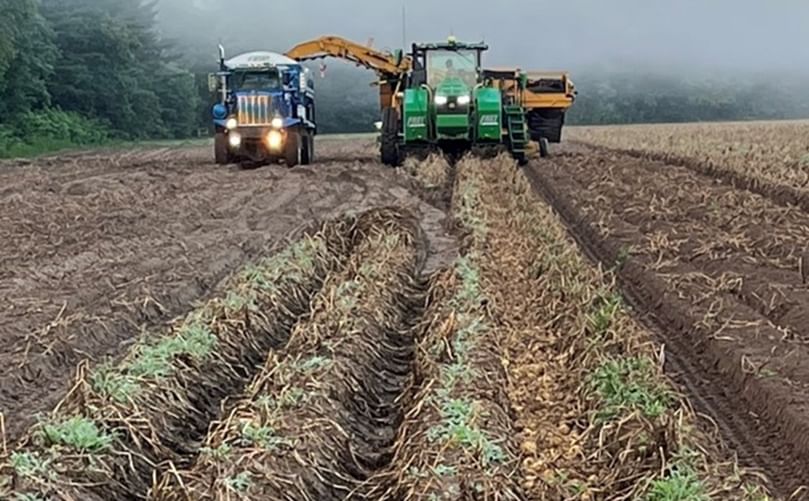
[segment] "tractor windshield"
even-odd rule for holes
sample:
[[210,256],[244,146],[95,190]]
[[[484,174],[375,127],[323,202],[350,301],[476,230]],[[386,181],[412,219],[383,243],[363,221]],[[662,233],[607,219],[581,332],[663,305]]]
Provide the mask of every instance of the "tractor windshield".
[[449,78],[455,78],[459,79],[470,88],[474,87],[478,80],[477,68],[478,64],[477,59],[477,52],[473,50],[435,50],[427,53],[427,76],[428,84],[431,88],[435,89],[445,80]]
[[253,90],[260,91],[267,91],[278,90],[281,86],[281,81],[278,71],[274,70],[265,70],[263,71],[256,71],[240,72],[233,75],[232,80],[232,85],[235,90],[240,91],[249,91]]

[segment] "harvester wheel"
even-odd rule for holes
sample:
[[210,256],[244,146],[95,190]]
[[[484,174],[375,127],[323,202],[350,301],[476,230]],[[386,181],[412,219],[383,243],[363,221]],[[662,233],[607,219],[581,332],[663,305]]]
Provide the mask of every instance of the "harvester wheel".
[[549,156],[550,155],[549,146],[549,142],[547,138],[543,137],[542,137],[538,140],[539,144],[540,157],[545,158]]
[[399,131],[397,111],[393,107],[389,107],[383,110],[382,119],[383,123],[381,135],[381,159],[384,164],[393,167],[399,166],[401,162],[400,154],[398,133]]
[[215,136],[215,163],[221,165],[225,165],[229,163],[230,157],[229,159],[228,143],[227,136],[222,132],[217,132]]
[[314,160],[314,138],[311,134],[307,134],[302,137],[303,141],[303,145],[301,153],[301,165],[310,165]]
[[301,137],[299,133],[295,132],[290,132],[288,135],[284,153],[285,162],[287,167],[291,168],[297,166],[301,160]]

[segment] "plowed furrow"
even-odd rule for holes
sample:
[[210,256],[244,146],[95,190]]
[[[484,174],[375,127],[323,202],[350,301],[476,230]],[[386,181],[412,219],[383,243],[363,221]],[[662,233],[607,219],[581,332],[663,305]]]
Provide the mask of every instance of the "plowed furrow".
[[[762,469],[772,479],[775,490],[786,497],[801,486],[809,465],[805,442],[806,418],[797,406],[790,407],[790,394],[795,395],[787,379],[771,379],[745,365],[752,358],[761,361],[760,355],[786,339],[758,312],[744,304],[730,291],[713,290],[686,280],[677,281],[678,286],[672,286],[672,278],[703,274],[695,267],[674,257],[668,268],[660,264],[657,254],[650,249],[637,225],[627,224],[624,214],[617,205],[614,211],[598,211],[599,200],[610,199],[610,189],[605,185],[591,185],[594,191],[581,191],[581,181],[591,176],[575,168],[566,168],[568,159],[559,159],[565,167],[542,163],[526,171],[534,187],[560,214],[581,246],[595,259],[610,267],[615,266],[624,292],[639,312],[648,312],[650,325],[665,347],[667,372],[684,388],[698,410],[712,418],[725,440],[744,466]],[[673,193],[662,180],[656,182],[651,172],[633,181],[638,186],[654,186],[662,193]],[[665,217],[666,203],[659,209],[650,208],[648,218]],[[603,167],[621,159],[601,157],[590,165]],[[718,314],[720,326],[723,321],[737,328],[726,331],[711,326]],[[800,370],[793,366],[790,376],[800,377]],[[625,187],[626,192],[643,191],[630,185]],[[687,238],[689,232],[683,227],[680,234]],[[625,207],[634,203],[630,194]],[[785,346],[781,353],[786,354],[792,350]],[[801,344],[795,344],[794,349],[803,350]]]

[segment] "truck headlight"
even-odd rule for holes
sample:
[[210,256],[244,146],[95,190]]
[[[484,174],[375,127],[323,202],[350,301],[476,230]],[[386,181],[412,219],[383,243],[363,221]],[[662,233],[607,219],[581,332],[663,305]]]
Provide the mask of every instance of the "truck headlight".
[[240,146],[241,142],[241,135],[235,132],[231,132],[229,135],[229,143],[231,147],[235,148]]
[[275,129],[280,129],[283,127],[284,121],[283,119],[279,117],[274,117],[271,122],[271,126]]
[[282,133],[276,130],[268,132],[267,139],[267,143],[270,150],[278,151],[282,148],[284,140]]
[[446,105],[448,101],[448,97],[446,96],[436,96],[434,100],[435,104],[440,106],[445,105]]
[[225,125],[227,129],[232,130],[237,128],[238,126],[238,120],[235,118],[230,118],[226,121]]
[[457,103],[460,105],[468,105],[471,101],[471,97],[468,95],[462,95],[457,98]]

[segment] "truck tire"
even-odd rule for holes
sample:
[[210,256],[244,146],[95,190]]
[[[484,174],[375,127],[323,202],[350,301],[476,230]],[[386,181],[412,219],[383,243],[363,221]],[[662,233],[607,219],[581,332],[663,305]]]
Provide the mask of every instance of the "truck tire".
[[222,132],[217,132],[215,136],[215,143],[214,147],[215,157],[215,163],[221,165],[225,165],[229,163],[230,157],[228,149],[228,143],[227,136]]
[[382,119],[383,124],[382,126],[380,151],[383,164],[392,167],[400,166],[401,160],[398,135],[399,131],[398,115],[396,109],[389,107],[383,110]]
[[548,139],[544,137],[540,137],[539,142],[538,140],[539,146],[540,157],[547,158],[550,154],[549,147],[549,143]]
[[302,137],[303,141],[303,146],[301,154],[301,165],[311,165],[314,160],[314,138],[311,134],[307,134]]
[[284,150],[284,157],[286,165],[289,169],[296,166],[301,162],[301,135],[297,132],[290,132],[288,135]]

